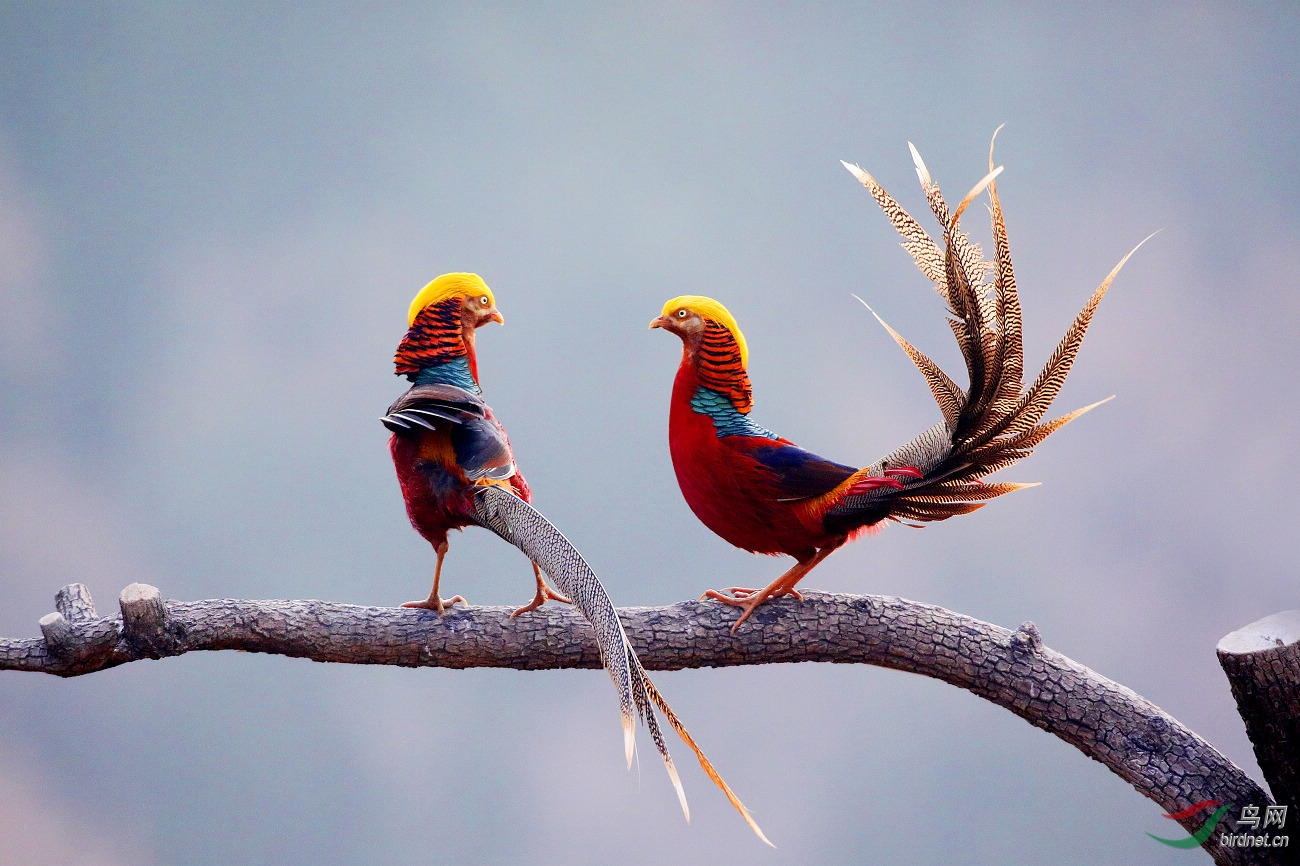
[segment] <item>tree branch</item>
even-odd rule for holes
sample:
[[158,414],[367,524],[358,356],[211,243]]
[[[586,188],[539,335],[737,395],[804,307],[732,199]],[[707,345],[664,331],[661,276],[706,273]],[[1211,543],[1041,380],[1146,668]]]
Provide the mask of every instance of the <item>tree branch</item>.
[[[1044,646],[1034,624],[1028,622],[1013,631],[935,606],[897,598],[806,592],[802,603],[787,599],[766,603],[734,637],[729,631],[735,613],[722,605],[695,602],[619,609],[628,635],[647,670],[658,670],[807,661],[870,664],[934,677],[985,698],[1062,739],[1101,763],[1170,814],[1207,799],[1264,806],[1272,802],[1262,788],[1206,741],[1141,696]],[[602,667],[588,623],[569,607],[554,604],[510,620],[511,607],[458,607],[441,619],[425,610],[367,607],[316,601],[162,600],[155,588],[133,583],[121,595],[122,616],[98,618],[84,586],[65,587],[55,600],[58,612],[40,620],[44,639],[0,639],[0,668],[76,676],[144,658],[160,658],[192,651],[233,649],[347,663],[460,668],[503,667],[525,670]],[[1203,845],[1218,864],[1281,863],[1280,854],[1259,849],[1223,848],[1213,836]],[[1202,812],[1181,821],[1190,834],[1200,828],[1207,816]]]

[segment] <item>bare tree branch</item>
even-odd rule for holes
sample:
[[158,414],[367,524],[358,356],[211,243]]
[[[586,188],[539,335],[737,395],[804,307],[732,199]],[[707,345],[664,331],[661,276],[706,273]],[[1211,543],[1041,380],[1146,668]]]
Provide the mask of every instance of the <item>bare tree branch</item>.
[[[729,631],[735,612],[718,604],[692,602],[619,610],[629,637],[646,668],[653,670],[809,661],[872,664],[936,678],[981,696],[1068,742],[1115,773],[1170,814],[1204,800],[1264,806],[1272,802],[1262,788],[1210,744],[1141,696],[1044,646],[1035,626],[1028,622],[1013,631],[938,607],[897,598],[807,592],[802,603],[786,599],[765,604],[734,637]],[[0,639],[0,668],[76,676],[144,658],[160,658],[192,651],[234,649],[345,663],[462,668],[505,667],[526,670],[601,667],[589,624],[568,607],[553,604],[511,620],[509,607],[458,607],[441,619],[425,610],[369,607],[313,601],[204,600],[195,602],[163,601],[155,588],[133,583],[120,595],[121,616],[99,618],[83,586],[64,587],[55,599],[58,612],[41,619],[43,639]],[[1212,836],[1203,846],[1221,864],[1282,863],[1281,853],[1254,848],[1224,848]],[[1181,821],[1190,834],[1204,824],[1204,813]]]

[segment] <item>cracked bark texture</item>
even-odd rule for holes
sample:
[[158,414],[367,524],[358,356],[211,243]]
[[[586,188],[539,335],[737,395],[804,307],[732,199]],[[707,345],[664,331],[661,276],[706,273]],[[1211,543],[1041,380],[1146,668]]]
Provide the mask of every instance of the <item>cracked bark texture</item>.
[[[729,634],[735,611],[714,603],[684,602],[664,607],[628,607],[619,611],[629,638],[647,669],[656,670],[810,661],[871,664],[936,678],[985,698],[1066,741],[1106,767],[1171,814],[1205,799],[1264,806],[1272,802],[1262,788],[1215,748],[1146,699],[1045,646],[1034,624],[1026,622],[1013,631],[935,606],[892,597],[830,594],[808,591],[803,602],[787,599],[766,603],[736,635]],[[204,650],[244,650],[343,663],[461,668],[502,667],[526,670],[602,667],[589,623],[568,607],[554,604],[510,620],[510,607],[458,607],[442,618],[427,610],[359,606],[318,601],[163,600],[155,587],[134,583],[121,592],[119,616],[99,617],[84,586],[74,584],[58,592],[55,613],[41,619],[42,639],[0,639],[0,669],[77,676],[137,660]],[[1202,846],[1220,864],[1281,864],[1282,852],[1221,847],[1213,835]],[[1190,835],[1200,828],[1206,815],[1198,814],[1181,822]]]
[[1270,616],[1246,626],[1224,637],[1217,646],[1217,655],[1226,674],[1265,779],[1278,802],[1291,804],[1293,813],[1300,812],[1300,610],[1292,610]]

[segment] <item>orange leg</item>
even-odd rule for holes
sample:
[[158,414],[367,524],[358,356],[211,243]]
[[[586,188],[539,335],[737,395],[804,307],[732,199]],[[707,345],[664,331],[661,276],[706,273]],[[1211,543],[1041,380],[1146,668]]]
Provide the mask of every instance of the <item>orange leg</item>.
[[572,604],[571,600],[552,589],[543,578],[538,565],[532,562],[537,587],[535,596],[532,601],[516,610],[510,616],[510,620],[523,613],[537,609],[550,599],[567,604]]
[[760,590],[737,587],[731,587],[726,590],[730,595],[714,590],[709,590],[699,599],[712,598],[731,606],[741,608],[743,612],[731,629],[731,634],[735,633],[740,624],[750,617],[758,606],[771,599],[786,595],[790,595],[801,601],[804,597],[793,588],[810,571],[845,542],[846,538],[841,538],[816,551],[812,556],[800,561],[766,587]]
[[457,603],[468,604],[464,598],[458,595],[449,600],[445,601],[439,596],[439,587],[442,564],[448,549],[448,543],[445,541],[436,546],[437,560],[433,585],[429,596],[426,600],[406,602],[401,607],[436,610],[440,617],[444,615],[446,609]]

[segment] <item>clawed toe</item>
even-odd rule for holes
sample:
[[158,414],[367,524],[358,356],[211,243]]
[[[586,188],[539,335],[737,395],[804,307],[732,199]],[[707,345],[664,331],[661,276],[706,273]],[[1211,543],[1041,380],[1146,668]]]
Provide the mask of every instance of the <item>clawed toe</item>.
[[513,619],[521,614],[540,608],[546,601],[551,600],[567,604],[573,604],[572,600],[551,588],[543,578],[539,567],[533,562],[533,567],[536,583],[536,593],[533,599],[527,604],[517,609],[510,615],[509,619]]
[[[700,597],[699,602],[709,598],[734,606],[742,606],[743,603],[764,592],[763,590],[741,587],[727,587],[722,590],[708,590]],[[780,597],[786,595],[792,596],[799,601],[804,601],[804,596],[792,587],[768,592],[764,600]]]
[[732,606],[743,606],[755,591],[732,587],[722,591],[709,589],[698,600],[713,599]]
[[747,598],[760,591],[754,588],[738,587],[734,586],[725,588],[724,592],[730,593],[733,598],[742,599]]
[[738,627],[753,614],[757,607],[769,600],[788,595],[799,601],[804,601],[803,595],[793,588],[793,584],[788,586],[770,586],[762,590],[740,587],[729,587],[722,591],[709,589],[698,600],[713,599],[729,606],[742,608],[742,614],[732,626],[731,633],[735,634]]
[[540,591],[529,603],[517,609],[510,615],[509,619],[513,619],[523,613],[538,609],[547,601],[551,600],[566,604],[573,604],[572,600],[554,591],[547,587],[544,591]]
[[468,606],[468,602],[461,596],[457,595],[448,600],[433,596],[424,600],[407,602],[402,604],[401,607],[406,608],[413,608],[433,610],[437,612],[440,617],[445,615],[446,610],[458,603]]

